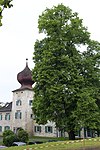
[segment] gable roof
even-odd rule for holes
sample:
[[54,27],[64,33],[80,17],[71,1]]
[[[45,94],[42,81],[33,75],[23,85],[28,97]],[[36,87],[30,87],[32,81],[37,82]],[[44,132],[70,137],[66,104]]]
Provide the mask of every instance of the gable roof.
[[0,112],[10,112],[12,109],[12,102],[8,103],[7,103],[2,107],[0,108]]

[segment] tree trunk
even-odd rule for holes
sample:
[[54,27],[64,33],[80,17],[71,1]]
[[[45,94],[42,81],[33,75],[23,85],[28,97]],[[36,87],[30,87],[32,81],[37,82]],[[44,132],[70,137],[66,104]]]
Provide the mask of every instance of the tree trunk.
[[72,129],[69,133],[69,140],[75,140],[75,134],[73,130]]

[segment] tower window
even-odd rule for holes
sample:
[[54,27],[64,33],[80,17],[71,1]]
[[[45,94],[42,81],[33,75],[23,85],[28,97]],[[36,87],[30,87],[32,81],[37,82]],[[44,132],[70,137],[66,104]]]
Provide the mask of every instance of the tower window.
[[15,111],[15,119],[21,119],[22,117],[22,113],[19,109],[16,113]]
[[34,100],[29,100],[29,106],[32,106],[32,101]]
[[30,118],[33,119],[33,114],[30,114]]
[[17,100],[16,102],[16,106],[21,106],[22,104],[21,100]]

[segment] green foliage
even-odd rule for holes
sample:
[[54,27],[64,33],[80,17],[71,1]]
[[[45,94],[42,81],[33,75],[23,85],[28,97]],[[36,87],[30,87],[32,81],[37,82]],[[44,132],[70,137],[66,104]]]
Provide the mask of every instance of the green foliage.
[[27,142],[29,138],[28,135],[28,134],[24,129],[20,128],[17,133],[16,135],[13,131],[9,130],[7,130],[3,132],[3,141],[4,145],[9,147],[10,146],[14,143],[13,142],[21,141],[22,142]]
[[3,133],[3,141],[4,145],[9,147],[10,145],[11,147],[14,141],[18,141],[16,133],[15,135],[14,132],[10,130],[5,130]]
[[29,139],[28,134],[25,130],[21,129],[22,130],[18,130],[17,136],[19,140],[19,141],[23,142],[27,142]]
[[18,141],[16,134],[13,134],[9,135],[3,138],[3,141],[4,145],[9,147],[12,146],[13,142]]
[[3,133],[3,137],[6,137],[10,135],[14,135],[14,132],[10,130],[5,130]]
[[[81,127],[98,128],[100,125],[100,108],[99,104],[100,100],[99,98],[100,86],[100,43],[96,41],[90,40],[90,34],[87,30],[83,25],[82,19],[79,18],[78,13],[73,13],[71,9],[62,4],[50,9],[46,9],[39,18],[38,22],[39,32],[41,33],[45,33],[46,37],[39,41],[38,39],[35,43],[33,61],[34,59],[35,66],[33,70],[33,78],[36,83],[34,89],[35,94],[33,104],[33,113],[34,111],[36,121],[40,124],[45,124],[48,120],[56,122],[56,127],[60,130],[71,132],[80,129]],[[80,49],[83,47],[86,50],[81,53]]]
[[2,14],[4,9],[6,8],[10,8],[14,5],[11,4],[12,0],[0,0],[0,26],[2,26],[2,21],[1,23],[2,18]]

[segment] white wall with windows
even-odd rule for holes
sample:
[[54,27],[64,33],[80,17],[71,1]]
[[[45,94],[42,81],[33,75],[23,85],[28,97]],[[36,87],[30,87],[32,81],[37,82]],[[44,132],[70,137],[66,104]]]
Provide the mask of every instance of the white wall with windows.
[[1,136],[3,131],[4,132],[6,130],[11,129],[12,123],[11,124],[12,117],[11,116],[11,112],[3,112],[1,113],[0,111],[0,134]]
[[35,136],[43,136],[52,137],[56,137],[57,135],[57,131],[55,127],[55,123],[51,122],[48,121],[48,123],[44,125],[39,125],[36,123],[34,123],[34,129],[33,127],[34,135]]

